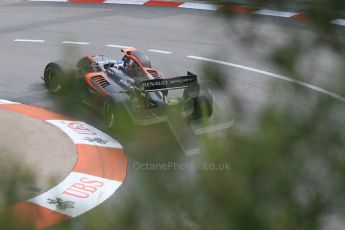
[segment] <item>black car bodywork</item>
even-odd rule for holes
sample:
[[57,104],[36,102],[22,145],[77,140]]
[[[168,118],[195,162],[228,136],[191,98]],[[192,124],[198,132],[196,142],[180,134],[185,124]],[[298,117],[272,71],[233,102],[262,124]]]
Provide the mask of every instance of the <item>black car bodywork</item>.
[[[201,87],[195,74],[189,72],[184,76],[169,78],[163,78],[159,72],[151,67],[148,57],[132,48],[122,50],[125,54],[121,60],[114,60],[108,57],[101,55],[92,55],[81,58],[78,62],[75,67],[68,68],[68,64],[61,62],[52,62],[47,65],[45,69],[43,79],[50,92],[56,94],[65,94],[72,90],[81,90],[82,100],[84,104],[99,109],[104,116],[107,127],[113,126],[116,122],[116,113],[124,109],[129,113],[129,115],[135,123],[143,125],[153,123],[161,118],[167,109],[173,109],[181,113],[186,119],[197,120],[210,117],[213,111],[213,105],[212,96],[209,90],[205,87]],[[180,90],[182,95],[176,96],[177,95],[170,96],[171,90]]]

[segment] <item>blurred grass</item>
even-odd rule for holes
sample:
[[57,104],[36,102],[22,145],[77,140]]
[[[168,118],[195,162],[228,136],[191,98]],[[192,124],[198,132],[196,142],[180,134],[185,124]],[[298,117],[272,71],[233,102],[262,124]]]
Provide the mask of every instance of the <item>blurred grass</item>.
[[28,230],[33,228],[29,226],[22,226],[13,215],[13,213],[9,210],[7,208],[15,204],[20,200],[27,196],[27,188],[29,188],[34,184],[35,180],[34,176],[29,168],[25,167],[21,164],[20,159],[15,159],[3,152],[0,152],[0,169],[1,167],[0,180],[1,184],[0,189],[0,229],[13,230],[19,229],[23,229]]

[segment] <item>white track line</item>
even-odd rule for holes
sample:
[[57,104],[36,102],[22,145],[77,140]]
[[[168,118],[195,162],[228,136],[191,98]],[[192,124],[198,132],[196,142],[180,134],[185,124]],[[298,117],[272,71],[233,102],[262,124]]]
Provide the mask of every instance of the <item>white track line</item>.
[[330,22],[333,24],[340,25],[342,26],[345,26],[345,19],[337,19]]
[[311,89],[329,96],[334,98],[340,101],[345,103],[345,97],[343,97],[339,95],[314,85],[301,81],[293,79],[288,77],[258,69],[250,67],[232,63],[216,60],[202,57],[194,56],[187,56],[188,58],[205,61],[220,64],[229,66],[249,71],[265,75],[271,77],[290,82],[307,88]]
[[153,49],[151,49],[147,51],[152,52],[164,54],[170,54],[173,52],[167,51]]
[[120,45],[110,44],[105,46],[108,46],[106,47],[119,48],[131,48],[131,46],[126,46]]
[[230,121],[214,125],[211,125],[204,128],[194,128],[192,125],[192,127],[194,134],[199,135],[205,134],[208,133],[220,131],[225,129],[229,129],[229,128],[233,127],[234,123],[233,119],[232,121]]
[[297,15],[298,13],[287,12],[271,10],[265,9],[261,9],[263,10],[259,10],[252,13],[255,14],[264,15],[268,16],[285,17],[291,17]]
[[91,43],[86,42],[82,42],[72,41],[63,41],[62,44],[68,44],[83,45],[88,45]]
[[18,42],[27,42],[38,43],[42,43],[46,41],[44,40],[39,40],[25,39],[16,39],[13,41]]

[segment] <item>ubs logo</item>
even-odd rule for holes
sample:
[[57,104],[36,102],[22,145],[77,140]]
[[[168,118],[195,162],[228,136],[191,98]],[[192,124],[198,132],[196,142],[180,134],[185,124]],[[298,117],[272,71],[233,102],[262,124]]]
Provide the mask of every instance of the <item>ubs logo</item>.
[[93,131],[91,130],[87,127],[82,124],[84,123],[74,122],[70,122],[66,124],[68,128],[69,128],[75,132],[82,135],[98,135]]
[[80,179],[78,183],[75,183],[63,192],[63,194],[69,196],[80,199],[86,199],[88,198],[97,191],[98,191],[98,189],[104,186],[104,183],[100,181],[92,179],[86,178],[88,177],[84,177]]

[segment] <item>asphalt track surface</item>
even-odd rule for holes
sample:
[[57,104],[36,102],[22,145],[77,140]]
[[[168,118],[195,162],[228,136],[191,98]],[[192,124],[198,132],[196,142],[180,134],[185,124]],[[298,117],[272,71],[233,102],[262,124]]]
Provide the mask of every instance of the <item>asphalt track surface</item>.
[[[111,44],[121,46],[133,46],[143,51],[150,57],[152,64],[166,76],[176,76],[184,74],[188,70],[201,75],[200,78],[205,78],[201,67],[207,62],[186,57],[193,56],[208,58],[235,64],[285,76],[268,58],[271,50],[289,40],[290,34],[297,34],[307,44],[315,39],[315,35],[309,31],[307,23],[283,19],[260,17],[250,18],[241,16],[228,18],[226,24],[223,17],[212,12],[173,8],[114,5],[24,2],[12,3],[5,2],[0,6],[0,55],[1,71],[0,98],[47,108],[54,111],[76,116],[97,127],[104,128],[100,118],[95,117],[86,109],[81,107],[82,114],[67,110],[59,105],[59,99],[50,95],[44,87],[40,78],[46,64],[50,61],[65,58],[72,60],[88,54],[101,53],[117,58],[121,57],[120,48],[106,46]],[[297,106],[302,112],[307,112],[310,105],[304,101],[292,102],[293,92],[272,89],[272,83],[278,89],[295,84],[288,81],[275,78],[262,73],[222,64],[209,63],[220,70],[228,88],[240,96],[240,102],[243,106],[245,117],[249,126],[265,102]],[[301,59],[300,72],[307,73],[302,81],[344,97],[336,84],[338,77],[335,70],[341,66],[343,60],[336,56],[330,54],[321,47],[306,53]],[[144,135],[148,130],[144,128],[139,135],[134,138],[114,134],[115,138],[124,146],[124,150],[130,161],[140,154],[140,149],[147,148],[151,151],[163,154],[183,154],[177,143],[175,149],[163,149],[156,141],[143,142],[136,138]],[[245,41],[251,41],[251,30],[255,30],[262,36],[254,45]],[[329,96],[304,86],[298,86],[309,92],[312,97]],[[126,183],[114,197],[122,196],[121,192],[131,185],[130,175],[138,172],[129,172]],[[166,126],[165,131],[166,136],[173,136]],[[147,51],[153,49],[170,52],[166,53]],[[84,42],[77,44],[68,44],[64,41]],[[341,107],[345,105],[342,101],[335,98]],[[340,125],[345,123],[340,115]],[[344,32],[339,28],[340,37]],[[22,40],[41,40],[35,42]],[[312,58],[314,65],[309,65]]]
[[[277,19],[268,22],[264,19],[259,18],[250,24],[249,20],[245,18],[235,18],[230,21],[233,25],[232,30],[225,24],[223,18],[212,13],[195,10],[136,6],[80,4],[23,2],[25,3],[3,4],[0,10],[3,19],[0,23],[1,42],[2,84],[0,91],[0,96],[28,103],[47,107],[52,104],[51,100],[46,94],[39,79],[46,62],[72,56],[76,59],[81,55],[93,53],[102,53],[115,57],[121,57],[119,49],[105,46],[111,44],[138,47],[149,55],[154,66],[159,69],[167,76],[174,76],[183,74],[188,70],[199,73],[202,61],[186,58],[190,55],[204,57],[247,66],[266,71],[281,74],[274,66],[267,61],[267,55],[272,47],[280,44],[288,39],[290,33],[297,33],[304,37],[307,43],[313,39],[313,35],[303,27],[303,23]],[[241,87],[242,94],[255,94],[256,100],[267,99],[268,80],[264,75],[233,68],[224,69],[237,79],[235,83],[242,82],[245,88]],[[302,80],[335,93],[339,93],[332,80],[338,76],[330,76],[325,74],[338,62],[343,62],[333,57],[321,55],[320,60],[327,65],[321,66],[322,70],[311,78]],[[236,36],[236,32],[245,35],[249,33],[240,33],[252,28],[256,29],[269,39],[265,46],[253,47],[241,42],[244,38]],[[15,39],[45,40],[41,43],[23,42],[14,42]],[[172,54],[166,54],[147,52],[151,49],[162,50],[172,52]],[[68,44],[62,44],[63,41],[75,41],[89,43],[84,45]],[[327,67],[328,62],[336,62]]]

